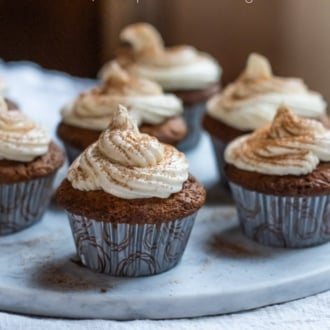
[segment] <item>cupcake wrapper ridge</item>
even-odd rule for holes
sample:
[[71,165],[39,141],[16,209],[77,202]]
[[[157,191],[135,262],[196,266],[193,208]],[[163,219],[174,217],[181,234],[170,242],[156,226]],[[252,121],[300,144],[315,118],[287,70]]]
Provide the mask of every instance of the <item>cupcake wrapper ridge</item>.
[[220,177],[219,181],[222,186],[227,188],[228,190],[229,188],[229,184],[227,179],[225,175],[224,166],[225,166],[224,153],[227,144],[221,140],[212,136],[211,137],[211,141],[214,152],[216,158],[218,169],[220,176]]
[[80,150],[67,144],[68,143],[64,143],[64,148],[66,152],[68,161],[69,165],[70,164],[81,154],[83,150]]
[[163,272],[172,268],[178,263],[182,256],[189,238],[197,212],[185,218],[158,224],[128,224],[101,222],[67,212],[69,219],[76,247],[77,253],[84,265],[94,271],[104,273],[115,276],[125,276],[130,277],[151,275]]
[[0,184],[0,235],[10,234],[26,228],[39,221],[44,213],[50,201],[52,193],[52,187],[55,175],[55,172],[54,174],[29,181],[10,184]]
[[196,147],[201,137],[202,130],[201,125],[203,115],[206,109],[205,106],[205,102],[201,102],[193,105],[185,105],[184,108],[183,117],[186,123],[188,132],[184,140],[177,145],[177,148],[181,151],[187,151]]
[[248,190],[240,186],[230,182],[230,187],[237,206],[238,215],[243,233],[250,238],[264,245],[288,248],[286,247],[295,248],[305,247],[322,244],[330,240],[330,195],[299,197],[275,196]]

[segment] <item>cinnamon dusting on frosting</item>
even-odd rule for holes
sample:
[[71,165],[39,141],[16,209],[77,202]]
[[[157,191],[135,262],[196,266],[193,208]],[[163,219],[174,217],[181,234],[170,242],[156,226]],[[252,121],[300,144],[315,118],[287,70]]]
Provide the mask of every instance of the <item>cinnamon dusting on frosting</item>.
[[283,78],[274,76],[269,62],[264,56],[256,54],[251,54],[248,59],[246,68],[234,83],[229,84],[222,92],[211,99],[207,104],[208,114],[214,118],[222,121],[226,124],[241,130],[253,130],[263,126],[271,122],[276,112],[278,106],[282,103],[287,104],[292,110],[296,114],[300,116],[314,118],[322,116],[326,113],[326,104],[321,95],[315,92],[310,91],[301,79],[293,78]]
[[111,62],[107,79],[101,89],[101,93],[109,95],[135,96],[152,95],[159,95],[163,94],[162,88],[157,84],[149,80],[143,79],[139,79],[131,75],[120,67],[117,62]]
[[34,123],[34,122],[21,112],[17,110],[8,111],[7,103],[0,97],[0,159],[4,159],[18,161],[27,162],[31,161],[35,158],[44,154],[47,153],[50,141],[50,137],[44,128]]
[[136,53],[143,55],[143,54],[154,55],[159,55],[164,48],[164,43],[162,38],[160,34],[152,25],[144,23],[136,23],[125,28],[120,34],[120,40],[129,44],[133,48]]
[[72,164],[68,172],[68,179],[74,188],[80,190],[103,190],[118,197],[126,199],[155,197],[166,198],[172,194],[181,190],[183,182],[187,179],[188,175],[187,169],[188,165],[184,155],[171,146],[162,144],[155,138],[140,133],[135,122],[129,116],[125,107],[119,106],[112,119],[109,126],[101,135],[99,140],[86,149]]
[[72,103],[68,105],[62,110],[63,122],[67,124],[79,127],[98,130],[102,130],[106,128],[113,113],[120,103],[130,110],[130,114],[137,121],[138,125],[147,124],[159,124],[166,121],[169,118],[177,116],[181,114],[183,110],[182,102],[175,96],[171,94],[164,94],[161,87],[158,84],[148,80],[136,78],[124,70],[115,62],[110,64],[109,76],[103,86],[95,88],[82,94]]
[[152,25],[144,23],[137,23],[128,26],[121,31],[120,36],[120,40],[131,45],[133,52],[134,60],[148,64],[162,67],[166,67],[185,64],[185,61],[196,61],[198,53],[192,46],[180,46],[165,48],[163,40],[159,33]]
[[[161,35],[152,25],[144,23],[137,23],[127,26],[120,34],[120,39],[123,43],[131,45],[131,49],[121,54],[118,59],[118,62],[125,66],[130,72],[139,77],[143,77],[157,82],[165,89],[170,90],[203,89],[210,85],[219,81],[221,71],[219,66],[215,60],[206,54],[198,52],[194,47],[184,45],[173,47],[165,47]],[[99,74],[102,80],[106,80],[109,74],[111,67],[111,61],[101,69]]]
[[243,74],[243,78],[252,80],[257,79],[268,79],[272,78],[272,69],[270,64],[268,60],[264,56],[254,53],[253,53],[248,57],[246,69]]
[[273,175],[303,175],[312,172],[321,161],[330,161],[330,131],[324,128],[322,124],[314,120],[296,117],[286,106],[282,105],[279,108],[273,122],[269,125],[256,131],[250,135],[246,135],[236,139],[229,144],[225,152],[225,157],[226,161],[240,169]]

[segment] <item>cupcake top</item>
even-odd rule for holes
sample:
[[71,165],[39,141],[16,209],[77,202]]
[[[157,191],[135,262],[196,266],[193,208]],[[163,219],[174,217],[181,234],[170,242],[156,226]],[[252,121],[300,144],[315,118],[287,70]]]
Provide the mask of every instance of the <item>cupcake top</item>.
[[273,118],[279,105],[283,103],[289,106],[295,114],[305,117],[316,118],[325,115],[326,111],[326,103],[320,94],[309,90],[301,79],[293,78],[284,78],[273,76],[270,64],[266,58],[260,55],[254,53],[249,56],[246,68],[234,83],[230,84],[219,94],[215,96],[208,102],[207,107],[208,114],[212,117],[221,121],[230,126],[240,130],[247,131],[256,129],[269,123]]
[[70,125],[97,130],[103,130],[108,126],[111,116],[116,110],[119,103],[128,108],[131,116],[135,119],[138,125],[147,124],[157,125],[167,120],[168,118],[180,115],[184,109],[181,102],[175,95],[169,94],[164,94],[161,87],[157,84],[148,80],[136,78],[132,76],[121,68],[117,63],[113,62],[110,66],[108,71],[107,80],[103,86],[94,88],[89,91],[82,94],[74,101],[63,108],[62,112],[63,122]]
[[88,147],[73,163],[69,169],[67,178],[75,189],[85,191],[102,190],[120,198],[126,199],[149,198],[153,197],[166,198],[182,189],[183,183],[188,179],[188,164],[184,154],[178,151],[172,146],[160,143],[156,138],[140,133],[134,120],[129,117],[126,107],[120,106],[114,113],[109,126],[100,136],[97,142]]
[[225,158],[226,162],[242,170],[251,171],[265,174],[282,176],[287,175],[293,175],[298,176],[310,173],[315,169],[320,162],[330,162],[330,131],[317,121],[296,116],[284,105],[280,106],[272,123],[265,127],[258,130],[251,134],[240,137],[231,142],[225,150]]
[[[206,88],[210,85],[219,81],[221,70],[217,62],[210,56],[197,50],[190,46],[178,46],[169,48],[165,48],[163,39],[157,30],[151,25],[144,23],[138,23],[127,26],[121,33],[120,38],[121,42],[128,44],[131,48],[129,63],[126,63],[128,70],[137,76],[149,79],[157,82],[166,90],[183,90],[202,89]],[[105,65],[101,70],[100,75],[103,80],[107,79],[109,72],[109,65]],[[119,61],[123,59],[127,60],[127,56],[122,56]]]
[[50,138],[46,130],[41,126],[35,123],[18,110],[13,110],[9,111],[6,103],[3,98],[0,98],[0,159],[12,160],[22,162],[29,162],[33,160],[37,157],[47,153],[50,141]]

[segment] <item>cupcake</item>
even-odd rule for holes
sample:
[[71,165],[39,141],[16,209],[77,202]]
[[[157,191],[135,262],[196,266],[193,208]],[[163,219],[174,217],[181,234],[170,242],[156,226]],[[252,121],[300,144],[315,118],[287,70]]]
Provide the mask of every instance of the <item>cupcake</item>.
[[119,106],[108,127],[100,136],[98,141],[89,146],[72,164],[68,171],[67,177],[59,187],[56,197],[58,202],[65,210],[68,215],[78,255],[85,266],[95,271],[117,276],[134,276],[151,275],[165,271],[175,266],[179,261],[184,251],[198,210],[205,201],[205,190],[187,171],[188,166],[185,156],[170,145],[160,143],[157,139],[146,134],[140,133],[135,122],[124,107]]
[[9,110],[18,109],[18,108],[17,104],[6,97],[8,93],[8,86],[6,82],[0,78],[0,98],[4,98],[5,101]]
[[[120,34],[120,39],[122,43],[129,46],[119,49],[118,60],[125,68],[138,77],[149,79],[155,81],[161,85],[163,89],[176,95],[183,101],[184,107],[184,115],[188,128],[188,135],[184,142],[177,147],[183,150],[187,150],[192,148],[198,143],[201,131],[201,120],[205,107],[206,100],[219,91],[219,83],[221,70],[217,62],[210,56],[197,50],[190,46],[178,46],[169,48],[165,48],[162,38],[158,31],[151,25],[144,23],[137,23],[126,27]],[[106,80],[109,74],[111,62],[103,66],[100,72],[101,79]]]
[[301,79],[293,78],[284,78],[273,76],[271,66],[266,58],[257,54],[251,54],[248,59],[246,68],[234,83],[229,84],[221,93],[213,97],[207,104],[207,112],[204,118],[203,124],[205,129],[210,133],[213,145],[218,162],[222,183],[226,182],[223,173],[223,153],[227,143],[237,137],[252,131],[270,123],[275,115],[278,107],[281,103],[286,104],[296,114],[300,116],[319,120],[330,127],[328,118],[326,114],[326,104],[321,95],[308,89]]
[[64,158],[63,152],[52,142],[44,128],[36,124],[19,111],[15,110],[8,111],[7,105],[1,97],[0,100],[0,199],[1,203],[0,212],[0,234],[9,234],[20,230],[31,225],[40,220],[47,206],[52,194],[52,185],[55,174],[58,168],[63,164]]
[[175,145],[184,139],[187,133],[187,128],[182,116],[183,109],[181,101],[174,95],[170,94],[164,94],[160,86],[152,81],[133,77],[122,69],[117,63],[113,63],[109,69],[107,79],[103,86],[94,88],[82,94],[74,101],[64,107],[62,111],[62,120],[57,129],[58,136],[63,141],[68,154],[70,163],[85,149],[91,144],[97,140],[100,134],[108,125],[113,112],[117,109],[118,104],[121,104],[128,108],[131,115],[140,127],[140,131],[156,137],[162,142]]
[[305,247],[319,244],[330,241],[330,130],[326,129],[321,123],[315,120],[298,117],[285,106],[281,106],[271,124],[250,134],[242,136],[230,142],[225,151],[225,171],[238,211],[238,215],[242,229],[245,235],[258,242],[265,245],[280,247]]

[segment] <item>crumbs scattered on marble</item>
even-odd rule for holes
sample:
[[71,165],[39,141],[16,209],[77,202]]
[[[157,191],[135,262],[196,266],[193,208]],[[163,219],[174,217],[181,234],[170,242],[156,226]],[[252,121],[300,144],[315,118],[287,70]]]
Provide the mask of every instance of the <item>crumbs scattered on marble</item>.
[[84,271],[85,268],[77,269],[76,265],[82,266],[81,262],[72,257],[68,257],[61,260],[54,260],[54,258],[49,259],[47,258],[34,265],[33,269],[33,273],[31,277],[31,284],[35,286],[49,289],[60,292],[65,291],[74,291],[95,290],[104,294],[114,287],[110,285],[102,286],[98,278],[94,276],[90,277],[89,270]]
[[243,236],[239,231],[239,228],[233,228],[223,232],[214,235],[209,239],[208,243],[208,249],[217,255],[224,257],[235,258],[264,258],[270,255],[266,251],[262,250],[256,246],[257,244],[253,242],[246,242],[248,239]]

